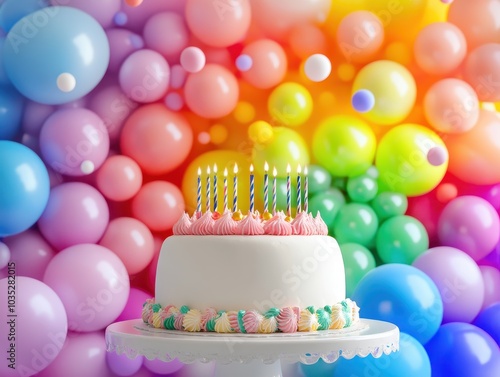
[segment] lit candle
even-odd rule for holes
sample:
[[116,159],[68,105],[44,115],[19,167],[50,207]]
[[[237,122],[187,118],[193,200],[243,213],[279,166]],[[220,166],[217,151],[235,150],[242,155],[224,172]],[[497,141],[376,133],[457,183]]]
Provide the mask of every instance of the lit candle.
[[307,215],[308,211],[308,172],[307,165],[304,169],[304,210],[306,213]]
[[297,168],[297,213],[300,213],[301,211],[301,168],[300,163]]
[[227,168],[225,168],[223,173],[224,177],[224,186],[223,190],[224,202],[224,210],[225,212],[228,208],[227,185],[227,177],[228,173]]
[[201,169],[199,166],[197,171],[198,175],[197,180],[197,206],[196,215],[197,217],[201,216],[201,187],[202,189],[201,180]]
[[236,212],[237,210],[237,190],[238,192],[237,185],[237,179],[238,167],[236,163],[233,170],[234,175],[233,180],[233,212]]
[[251,164],[250,167],[250,212],[254,213],[254,175],[253,171],[254,169],[253,164]]
[[216,212],[217,212],[218,206],[218,202],[217,183],[217,166],[215,163],[213,169],[214,174],[214,178],[213,183],[214,181],[213,194],[214,198],[213,211]]
[[287,209],[286,209],[288,218],[289,217],[291,217],[291,190],[290,177],[290,173],[291,169],[289,163],[287,166],[287,182],[286,180],[287,188]]
[[208,165],[207,169],[206,188],[206,211],[209,212],[210,210],[210,168]]
[[277,201],[277,197],[276,193],[277,189],[277,180],[276,175],[277,177],[277,172],[276,167],[273,167],[273,179],[272,198],[272,212],[274,216],[276,213]]
[[268,171],[269,167],[267,161],[266,161],[264,165],[264,212],[267,212],[268,210]]

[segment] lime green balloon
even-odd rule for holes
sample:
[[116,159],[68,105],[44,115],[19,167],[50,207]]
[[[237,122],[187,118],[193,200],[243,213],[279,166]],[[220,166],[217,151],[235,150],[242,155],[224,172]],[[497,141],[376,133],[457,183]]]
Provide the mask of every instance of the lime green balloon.
[[327,190],[331,186],[332,178],[328,171],[322,167],[318,165],[308,165],[308,188],[309,194],[313,194]]
[[410,216],[404,215],[398,215],[390,218],[383,222],[378,231],[376,237],[376,249],[379,256],[384,263],[396,263],[411,264],[415,259],[429,248],[429,238],[426,229],[420,221]]
[[378,146],[375,163],[379,173],[379,183],[380,191],[394,191],[402,193],[408,196],[415,196],[422,195],[432,190],[440,183],[446,172],[448,164],[447,158],[441,165],[431,164],[428,159],[429,150],[441,149],[446,155],[446,146],[440,137],[434,132],[428,128],[417,124],[403,124],[393,128],[382,137]]
[[376,267],[375,259],[370,250],[359,244],[351,243],[340,244],[340,248],[342,255],[344,264],[346,284],[346,296],[350,297],[359,282],[368,272]]
[[372,246],[378,227],[378,220],[376,215],[372,208],[369,205],[360,203],[348,203],[341,207],[334,221],[334,225],[333,234],[339,243],[357,243],[367,247]]
[[320,123],[313,135],[312,146],[313,154],[317,161],[329,171],[332,175],[341,177],[354,176],[364,173],[372,164],[374,159],[376,148],[376,138],[374,133],[370,126],[360,119],[350,116],[339,115],[327,118]]
[[281,125],[288,126],[299,126],[308,120],[311,115],[313,108],[313,100],[311,95],[305,87],[295,82],[286,82],[279,85],[273,90],[268,98],[268,110],[272,118]]
[[408,207],[408,199],[404,194],[396,192],[381,192],[372,200],[371,205],[373,209],[377,215],[379,222],[381,222],[391,217],[405,214]]
[[394,125],[404,120],[409,114],[413,108],[416,100],[416,93],[417,89],[415,80],[409,70],[402,65],[393,61],[385,60],[379,60],[366,65],[358,73],[353,83],[352,94],[362,89],[371,91],[375,98],[375,103],[372,109],[362,114],[364,118],[371,122],[382,125]]
[[373,199],[377,195],[378,189],[378,185],[376,179],[367,174],[363,174],[358,176],[348,178],[346,187],[347,193],[350,199],[355,202],[366,203]]
[[339,190],[335,188],[330,188],[312,196],[309,200],[309,212],[315,216],[318,211],[328,227],[330,234],[333,234],[333,228],[335,219],[338,213],[341,208],[345,203],[345,197],[343,193]]
[[254,144],[253,149],[253,161],[256,172],[263,174],[264,170],[265,162],[268,162],[270,170],[269,169],[270,178],[272,178],[272,174],[273,167],[276,167],[278,177],[286,177],[287,173],[287,165],[290,164],[291,170],[291,176],[296,177],[297,168],[300,164],[302,168],[309,164],[310,159],[308,147],[302,136],[295,131],[291,129],[283,127],[273,127],[273,135],[270,141],[265,144]]

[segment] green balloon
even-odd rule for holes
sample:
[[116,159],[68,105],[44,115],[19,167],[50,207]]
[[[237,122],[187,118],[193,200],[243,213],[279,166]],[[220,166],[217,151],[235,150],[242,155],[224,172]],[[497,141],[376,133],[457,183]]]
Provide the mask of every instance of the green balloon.
[[352,201],[362,203],[366,203],[375,198],[377,194],[378,190],[378,185],[376,179],[367,174],[363,174],[358,176],[348,178],[346,188],[347,193],[349,197]]
[[376,249],[378,254],[384,263],[396,263],[411,264],[415,259],[429,248],[429,238],[426,229],[420,221],[410,216],[404,215],[399,215],[390,218],[383,222],[378,231],[376,237]]
[[318,211],[319,212],[324,221],[328,227],[330,235],[333,232],[333,227],[334,221],[338,213],[341,208],[345,203],[345,198],[343,193],[339,190],[335,188],[330,188],[325,191],[318,193],[311,197],[309,201],[309,210],[315,217]]
[[378,227],[378,219],[374,211],[369,205],[360,203],[348,203],[341,208],[334,221],[334,235],[339,243],[357,243],[367,247],[372,246]]
[[375,197],[371,203],[373,209],[377,215],[380,222],[381,222],[391,217],[405,214],[408,207],[408,201],[406,195],[398,192],[388,192],[381,192]]
[[331,184],[332,178],[329,172],[324,168],[318,165],[308,165],[308,188],[309,194],[314,194],[325,190],[329,188]]
[[340,248],[343,258],[345,271],[346,285],[346,296],[349,297],[351,296],[358,283],[368,272],[376,267],[375,258],[369,249],[359,244],[351,243],[340,244]]
[[336,176],[332,177],[332,186],[339,189],[343,191],[346,191],[347,182],[347,178],[345,177],[334,177]]

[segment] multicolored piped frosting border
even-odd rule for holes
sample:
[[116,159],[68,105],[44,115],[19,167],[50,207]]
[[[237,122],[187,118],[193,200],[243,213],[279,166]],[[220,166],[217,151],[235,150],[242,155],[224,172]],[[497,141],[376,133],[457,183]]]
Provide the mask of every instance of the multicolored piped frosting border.
[[333,305],[316,308],[310,306],[302,309],[295,307],[272,308],[264,313],[253,310],[219,311],[214,308],[208,308],[202,311],[184,306],[180,308],[170,305],[163,307],[152,298],[143,303],[142,320],[154,328],[161,329],[195,332],[240,333],[253,334],[251,333],[266,334],[280,332],[284,333],[309,332],[347,328],[359,321],[359,308],[354,301],[347,299]]

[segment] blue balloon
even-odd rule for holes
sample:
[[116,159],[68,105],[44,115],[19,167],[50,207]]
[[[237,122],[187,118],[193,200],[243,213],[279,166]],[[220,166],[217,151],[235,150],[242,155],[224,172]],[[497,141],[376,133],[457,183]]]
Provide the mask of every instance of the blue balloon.
[[401,331],[407,333],[417,339],[420,343],[425,344],[438,330],[443,317],[443,303],[438,288],[428,275],[413,266],[402,264],[385,264],[370,271],[360,280],[353,293],[352,298],[361,309],[361,317],[386,321],[397,325]]
[[443,324],[436,334],[425,346],[431,361],[432,373],[432,377],[468,377],[472,376],[477,377],[487,377],[500,376],[500,349],[491,336],[478,327],[471,324],[458,322]]
[[44,7],[48,6],[48,1],[44,0],[7,0],[1,5],[0,10],[0,27],[7,33],[12,27],[16,23],[20,20],[25,16]]
[[0,238],[13,235],[24,231],[31,227],[39,219],[45,208],[49,197],[50,187],[49,176],[45,165],[35,152],[23,145],[12,141],[0,140]]
[[351,100],[352,105],[355,110],[361,113],[368,112],[374,107],[375,103],[375,97],[371,91],[364,89],[362,89],[355,92],[352,97]]
[[414,337],[404,333],[400,333],[400,348],[398,352],[394,352],[388,355],[383,355],[379,358],[375,358],[370,355],[364,358],[358,357],[351,359],[340,358],[335,364],[334,372],[332,377],[363,377],[367,376],[394,377],[431,377],[431,366],[429,358],[425,349]]
[[474,321],[473,324],[487,332],[496,342],[500,348],[500,301],[488,307],[481,311]]
[[335,363],[327,363],[320,359],[314,364],[307,365],[305,364],[300,364],[300,370],[305,377],[331,377],[334,369]]
[[0,140],[8,140],[13,139],[20,134],[22,117],[24,106],[24,97],[19,94],[15,89],[10,86],[0,86]]
[[3,55],[5,71],[12,83],[23,95],[36,102],[47,104],[63,104],[79,99],[93,90],[103,77],[108,66],[110,53],[108,39],[101,25],[90,15],[76,8],[60,6],[53,6],[44,8],[29,14],[23,18],[13,26],[7,35],[3,48]]

